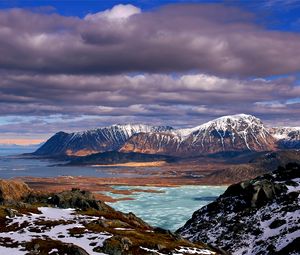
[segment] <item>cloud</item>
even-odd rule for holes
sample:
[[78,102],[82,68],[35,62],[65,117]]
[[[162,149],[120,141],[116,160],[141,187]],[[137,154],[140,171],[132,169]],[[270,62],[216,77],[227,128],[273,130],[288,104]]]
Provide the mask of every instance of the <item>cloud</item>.
[[118,21],[126,19],[135,14],[137,14],[141,13],[141,9],[134,6],[130,4],[122,5],[124,4],[118,4],[120,5],[115,5],[112,9],[103,11],[104,12],[99,12],[94,14],[90,14],[86,15],[84,19],[88,21],[91,21],[96,22],[102,19],[116,20]]
[[57,75],[35,75],[10,73],[0,75],[2,81],[0,85],[0,94],[1,102],[17,104],[22,103],[48,104],[55,106],[64,105],[81,105],[126,106],[134,104],[185,104],[192,105],[201,103],[206,104],[216,103],[220,104],[248,102],[253,103],[258,101],[290,99],[300,95],[299,87],[295,86],[295,80],[292,78],[288,78],[269,81],[260,79],[248,80],[244,80],[232,78],[221,78],[216,76],[201,74],[192,74],[175,76],[164,74],[112,75],[67,75],[63,74]]
[[[75,17],[65,17],[57,14],[35,13],[19,9],[6,10],[0,11],[0,68],[6,70],[24,71],[41,73],[96,74],[119,74],[129,72],[140,72],[153,73],[193,71],[221,76],[233,75],[241,77],[252,76],[266,76],[290,73],[299,71],[300,59],[300,38],[299,34],[267,30],[255,24],[255,16],[236,8],[219,5],[211,5],[191,4],[189,5],[171,5],[150,11],[140,12],[140,9],[131,5],[119,5],[103,12],[88,15],[83,19]],[[116,17],[123,20],[115,23]]]
[[33,12],[21,9],[0,10],[0,121],[9,117],[15,119],[8,122],[4,121],[0,122],[0,131],[2,138],[13,137],[21,133],[32,138],[46,137],[59,130],[73,131],[119,123],[134,122],[178,126],[195,126],[218,116],[243,112],[256,115],[270,124],[276,123],[292,125],[298,125],[300,89],[296,79],[300,64],[300,34],[270,30],[256,24],[256,16],[240,9],[222,5],[200,4],[176,4],[142,12],[139,8],[132,5],[118,5],[109,10],[88,14],[85,18],[63,16],[50,12]]
[[[196,116],[200,114],[203,118],[241,112],[265,113],[264,108],[271,112],[276,112],[279,106],[285,106],[289,109],[294,98],[300,97],[300,89],[293,77],[282,78],[270,81],[263,79],[250,79],[226,78],[203,74],[184,74],[175,76],[166,74],[108,75],[81,75],[51,74],[37,74],[33,75],[13,73],[1,73],[0,77],[1,81],[0,88],[0,115],[5,116],[17,115],[36,116],[45,116],[59,114],[67,116],[136,116],[135,120],[151,117],[155,117],[159,121],[165,120],[167,115],[172,121],[176,116],[182,118],[182,125],[185,120],[183,116]],[[187,123],[200,124],[198,120],[191,120]],[[282,114],[287,114],[283,109]]]

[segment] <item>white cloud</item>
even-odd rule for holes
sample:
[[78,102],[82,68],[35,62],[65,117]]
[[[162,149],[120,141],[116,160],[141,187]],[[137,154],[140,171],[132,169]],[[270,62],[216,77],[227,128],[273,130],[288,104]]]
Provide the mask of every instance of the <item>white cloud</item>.
[[183,75],[180,79],[182,83],[182,85],[189,89],[206,90],[212,91],[215,90],[223,88],[224,86],[228,81],[225,79],[220,78],[215,76],[211,76],[203,74],[195,74],[193,75]]
[[98,21],[99,19],[103,19],[103,18],[111,20],[122,20],[126,19],[135,14],[137,14],[141,13],[141,9],[130,4],[122,5],[124,4],[118,4],[120,5],[116,5],[111,9],[106,10],[102,12],[100,12],[93,14],[89,14],[85,16],[85,20],[92,21]]

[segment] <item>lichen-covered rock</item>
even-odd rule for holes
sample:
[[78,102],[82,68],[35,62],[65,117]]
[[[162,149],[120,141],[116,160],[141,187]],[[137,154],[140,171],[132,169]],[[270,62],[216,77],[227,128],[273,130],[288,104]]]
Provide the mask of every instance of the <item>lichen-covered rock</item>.
[[75,255],[91,255],[88,253],[82,248],[74,244],[68,243],[64,243],[57,240],[52,239],[48,238],[44,239],[41,239],[37,238],[39,239],[34,239],[31,241],[25,244],[25,246],[28,251],[25,255],[45,255],[54,254]]
[[84,210],[92,209],[99,210],[111,210],[111,207],[102,202],[95,199],[91,192],[74,188],[71,190],[53,194],[48,194],[30,193],[24,200],[25,202],[30,203],[42,203],[47,204],[61,208],[74,208]]
[[70,191],[66,191],[56,194],[49,198],[48,203],[56,206],[62,208],[78,208],[84,210],[86,210],[92,208],[98,210],[99,210],[101,206],[100,205],[93,197],[91,193],[87,191],[82,191],[78,189],[73,189]]
[[125,237],[117,236],[113,236],[113,237],[108,239],[104,241],[103,246],[101,250],[105,253],[111,255],[118,255],[131,254],[130,249],[133,244],[131,240],[129,238]]

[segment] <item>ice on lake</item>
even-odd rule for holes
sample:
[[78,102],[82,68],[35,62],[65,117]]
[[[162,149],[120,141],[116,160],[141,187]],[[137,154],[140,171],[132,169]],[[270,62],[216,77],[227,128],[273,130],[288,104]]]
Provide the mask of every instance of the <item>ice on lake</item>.
[[158,187],[126,186],[114,186],[115,189],[127,190],[134,189],[148,189],[162,191],[164,193],[159,193],[137,192],[131,195],[124,195],[107,192],[108,195],[114,198],[122,198],[127,197],[134,198],[134,200],[126,200],[110,203],[111,206],[120,211],[125,212],[132,212],[147,222],[151,225],[168,229],[174,231],[180,227],[192,216],[193,212],[213,201],[226,190],[226,186],[201,186],[193,185],[191,186],[167,187]]

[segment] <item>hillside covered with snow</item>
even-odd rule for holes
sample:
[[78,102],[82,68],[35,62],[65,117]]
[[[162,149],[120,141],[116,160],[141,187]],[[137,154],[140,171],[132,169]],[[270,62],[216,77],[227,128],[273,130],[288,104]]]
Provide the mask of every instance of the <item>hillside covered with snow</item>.
[[277,170],[270,174],[265,174],[254,179],[231,185],[217,200],[195,212],[190,220],[181,228],[177,232],[189,240],[194,242],[200,240],[219,247],[229,251],[236,255],[280,254],[289,255],[300,254],[300,226],[299,222],[300,216],[300,165],[290,163],[285,168],[281,167]]

